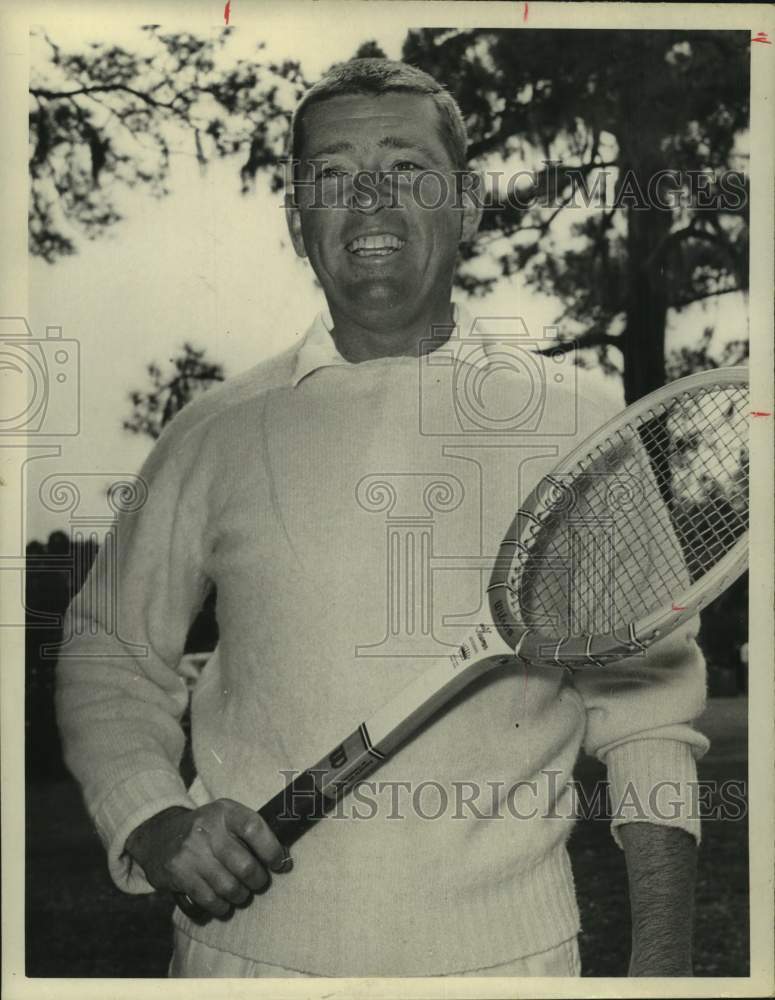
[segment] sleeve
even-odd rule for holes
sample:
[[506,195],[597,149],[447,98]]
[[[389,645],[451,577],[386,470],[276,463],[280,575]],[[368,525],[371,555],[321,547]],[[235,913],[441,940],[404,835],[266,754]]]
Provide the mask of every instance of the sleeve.
[[628,822],[646,822],[679,827],[689,832],[700,843],[700,827],[696,796],[696,761],[708,750],[708,739],[694,728],[693,722],[704,710],[706,686],[704,658],[695,640],[699,621],[696,617],[649,648],[647,654],[604,667],[578,669],[573,681],[586,706],[585,751],[601,760],[607,766],[612,812],[612,834],[619,847],[618,827]]
[[[704,657],[696,641],[700,616],[694,615],[640,653],[607,666],[580,667],[573,678],[587,710],[584,749],[606,764],[611,796],[612,834],[620,847],[617,829],[626,822],[646,822],[683,828],[700,841],[700,822],[698,814],[696,761],[708,750],[709,742],[693,725],[706,707],[706,674]],[[632,449],[627,476],[637,483],[637,489],[625,503],[632,503],[640,526],[646,521],[645,541],[640,547],[634,542],[626,521],[617,534],[613,590],[617,600],[634,617],[643,595],[648,606],[668,606],[690,585],[682,549],[656,485],[650,463],[642,449]]]
[[86,807],[107,850],[110,875],[119,888],[133,894],[153,891],[140,867],[123,852],[126,838],[138,825],[165,808],[178,805],[195,808],[178,770],[185,742],[180,720],[189,700],[185,683],[177,671],[190,623],[201,602],[207,585],[204,567],[208,545],[208,480],[214,479],[199,446],[174,434],[164,434],[141,471],[142,494],[134,509],[122,512],[105,538],[83,587],[72,601],[65,620],[65,638],[56,671],[56,707],[66,764],[80,784]]

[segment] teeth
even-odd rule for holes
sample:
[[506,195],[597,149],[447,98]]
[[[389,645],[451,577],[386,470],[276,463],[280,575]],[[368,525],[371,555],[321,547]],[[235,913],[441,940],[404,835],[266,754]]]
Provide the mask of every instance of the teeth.
[[403,247],[406,242],[391,234],[375,234],[373,235],[359,237],[347,244],[346,249],[352,253],[385,255]]
[[364,257],[367,256],[384,256],[391,255],[396,252],[396,248],[379,248],[375,249],[359,249],[352,252],[356,255]]

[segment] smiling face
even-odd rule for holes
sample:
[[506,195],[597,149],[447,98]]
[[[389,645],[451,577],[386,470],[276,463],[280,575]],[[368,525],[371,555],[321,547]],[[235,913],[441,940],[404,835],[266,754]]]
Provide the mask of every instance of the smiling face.
[[430,97],[411,93],[388,93],[380,95],[337,96],[311,105],[304,113],[303,148],[298,151],[302,184],[297,187],[295,204],[288,207],[289,229],[297,254],[308,257],[324,291],[337,329],[351,328],[390,336],[391,331],[422,330],[421,336],[429,336],[428,323],[448,321],[451,284],[459,243],[474,236],[481,213],[467,200],[456,199],[453,161],[441,137],[438,110]]

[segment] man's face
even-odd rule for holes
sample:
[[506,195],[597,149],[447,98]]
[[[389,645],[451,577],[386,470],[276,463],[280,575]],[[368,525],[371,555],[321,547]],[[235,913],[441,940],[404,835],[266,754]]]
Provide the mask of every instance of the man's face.
[[[409,322],[448,303],[459,241],[472,238],[478,226],[480,212],[457,197],[452,160],[441,138],[438,112],[430,96],[389,92],[383,95],[357,95],[334,97],[308,108],[303,120],[303,148],[298,151],[301,178],[306,182],[296,188],[296,206],[288,209],[289,228],[297,254],[308,257],[326,295],[331,311],[362,327],[378,329]],[[379,182],[378,173],[391,173]]]

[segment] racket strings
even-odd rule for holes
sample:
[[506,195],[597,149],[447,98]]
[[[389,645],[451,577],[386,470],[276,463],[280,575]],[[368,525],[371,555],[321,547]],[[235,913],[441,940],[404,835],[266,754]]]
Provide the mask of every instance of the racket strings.
[[507,580],[512,614],[522,625],[557,635],[607,634],[670,604],[732,549],[748,527],[747,385],[708,386],[672,400],[600,442],[565,476],[547,477],[543,509],[537,521],[531,523],[516,554]]
[[673,430],[670,490],[670,509],[686,558],[688,571],[693,581],[698,579],[714,566],[748,529],[748,484],[749,462],[747,443],[747,387],[731,386],[723,390],[710,388],[700,397],[679,397],[668,419]]
[[[618,568],[629,588],[622,593],[630,598],[630,610],[641,610],[652,604],[641,592],[643,567],[648,567],[661,586],[661,594],[671,593],[686,582],[681,570],[682,554],[678,542],[670,528],[669,520],[659,488],[659,478],[654,476],[651,464],[634,429],[630,429],[629,433],[617,432],[616,437],[626,452],[626,460],[610,473],[620,484],[626,482],[632,490],[629,504],[621,509],[609,499],[610,486],[603,497],[598,494],[595,501],[624,516],[617,519],[619,539],[627,557]],[[645,515],[661,528],[662,534],[659,548],[652,545],[653,531],[644,531]],[[597,450],[602,454],[609,445],[598,445]]]
[[[527,573],[521,591],[520,610],[529,612],[529,623],[534,627],[560,626],[560,630],[572,634],[608,632],[647,613],[653,606],[657,589],[661,603],[686,586],[685,574],[676,572],[676,565],[684,566],[679,545],[673,541],[673,552],[668,556],[660,550],[655,554],[644,539],[642,529],[637,533],[630,531],[625,516],[603,518],[582,512],[578,480],[576,486],[576,514],[559,527],[549,525],[543,534],[541,566]],[[604,510],[609,499],[605,480],[598,476],[585,483],[584,505],[598,511]],[[648,469],[631,458],[625,467],[620,466],[616,476],[648,476]],[[545,572],[550,566],[562,566],[564,572]],[[644,587],[644,569],[650,586]],[[536,562],[534,549],[530,561]]]
[[[542,526],[532,525],[533,547],[530,558],[535,568],[535,553],[540,549],[542,566],[559,565],[568,571],[564,574],[542,572],[540,567],[529,572],[521,589],[520,611],[530,613],[522,623],[551,628],[558,623],[571,634],[598,633],[638,618],[649,611],[654,602],[654,576],[658,582],[662,601],[685,587],[686,577],[675,570],[684,564],[679,544],[674,540],[645,455],[633,433],[619,433],[614,446],[610,440],[593,448],[581,465],[582,471],[568,474],[564,505],[569,512],[563,524],[558,518],[546,520]],[[674,550],[668,554],[662,548],[654,552],[640,523],[645,502],[652,517],[662,516],[664,531]],[[651,591],[643,587],[642,572],[645,566],[650,571]],[[636,531],[629,522],[631,513],[637,517]],[[608,627],[597,627],[602,620]],[[534,539],[543,536],[539,545]],[[614,581],[612,563],[617,575]]]

